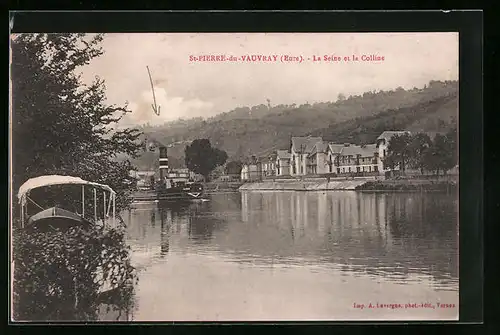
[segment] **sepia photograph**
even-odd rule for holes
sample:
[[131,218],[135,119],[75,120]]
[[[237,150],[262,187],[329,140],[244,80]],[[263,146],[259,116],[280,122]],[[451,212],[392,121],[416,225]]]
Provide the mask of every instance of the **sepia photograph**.
[[10,80],[11,320],[16,322],[95,321],[99,322],[352,321],[459,321],[459,97],[459,34],[454,32],[348,32],[342,33],[19,33],[10,35]]

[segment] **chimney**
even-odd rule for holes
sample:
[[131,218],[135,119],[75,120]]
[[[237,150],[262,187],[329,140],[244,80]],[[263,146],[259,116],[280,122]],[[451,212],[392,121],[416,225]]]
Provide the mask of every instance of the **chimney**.
[[167,147],[160,145],[159,150],[159,166],[160,178],[161,182],[164,182],[164,178],[167,176],[169,167],[168,162]]

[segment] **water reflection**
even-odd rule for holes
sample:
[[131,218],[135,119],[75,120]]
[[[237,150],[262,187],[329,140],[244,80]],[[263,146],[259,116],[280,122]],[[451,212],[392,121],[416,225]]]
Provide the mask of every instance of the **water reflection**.
[[[161,226],[161,231],[160,238],[161,236],[160,247],[160,254],[163,258],[168,253],[169,249],[170,227],[171,229],[170,224],[166,216],[165,210],[161,209],[160,208]],[[154,229],[154,221],[152,221],[152,226]]]
[[[180,251],[197,251],[218,250],[242,262],[278,263],[293,264],[315,263],[325,266],[340,266],[348,271],[362,272],[374,276],[382,276],[406,282],[411,274],[429,275],[446,283],[458,281],[458,246],[457,201],[452,196],[441,194],[393,194],[345,192],[248,192],[214,195],[209,202],[181,207],[170,207],[160,206],[130,212],[129,240],[132,245],[151,259],[165,256],[172,247],[171,238],[175,239]],[[150,216],[150,225],[144,224],[146,215]]]
[[[364,299],[366,295],[381,292],[382,283],[408,288],[385,291],[394,300],[403,297],[429,297],[439,291],[453,291],[453,297],[458,297],[458,203],[453,196],[444,194],[364,193],[343,191],[339,192],[247,192],[211,195],[209,202],[178,206],[158,204],[137,208],[124,215],[128,220],[128,242],[133,251],[133,260],[144,283],[137,297],[141,319],[150,319],[158,308],[168,309],[170,314],[186,320],[193,310],[210,315],[211,308],[227,315],[240,315],[247,307],[232,308],[239,301],[257,295],[270,306],[291,300],[290,289],[301,291],[301,301],[309,303],[311,313],[333,313],[329,308],[336,309],[328,296],[341,294],[347,304]],[[181,306],[173,306],[159,301],[170,301],[173,297],[187,302]],[[296,285],[301,282],[317,285],[317,289]],[[162,286],[165,280],[175,283],[172,287]],[[355,277],[362,281],[362,291],[355,281]],[[319,300],[323,301],[323,310],[316,304]]]
[[301,261],[319,262],[323,264],[339,264],[348,266],[349,271],[360,271],[368,274],[396,278],[404,282],[411,273],[431,275],[436,279],[446,282],[456,282],[458,275],[458,245],[457,202],[452,196],[440,194],[393,194],[346,192],[245,192],[241,194],[244,226],[232,225],[228,233],[231,238],[222,238],[220,247],[254,255],[273,261],[275,257],[287,258],[293,263],[295,258],[299,257]]

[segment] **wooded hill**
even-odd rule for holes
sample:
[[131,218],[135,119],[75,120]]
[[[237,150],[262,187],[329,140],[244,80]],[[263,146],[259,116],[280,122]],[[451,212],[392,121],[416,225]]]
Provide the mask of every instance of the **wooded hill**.
[[[400,88],[390,91],[367,92],[362,95],[342,97],[335,102],[329,102],[298,105],[283,105],[271,106],[263,104],[251,107],[241,107],[205,120],[201,118],[174,121],[157,127],[143,126],[142,130],[148,137],[155,138],[165,144],[173,144],[169,150],[170,166],[175,167],[183,166],[185,143],[198,138],[208,138],[214,146],[226,151],[230,159],[237,159],[254,155],[261,156],[278,149],[288,149],[290,137],[309,135],[322,136],[325,140],[338,142],[371,143],[385,130],[403,130],[433,132],[447,131],[451,123],[455,122],[458,117],[458,81],[432,81],[423,88],[407,90]],[[141,169],[156,168],[156,155],[148,152],[132,162]]]

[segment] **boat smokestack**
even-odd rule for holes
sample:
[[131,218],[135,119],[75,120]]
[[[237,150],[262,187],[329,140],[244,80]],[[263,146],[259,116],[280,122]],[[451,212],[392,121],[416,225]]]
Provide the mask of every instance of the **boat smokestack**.
[[168,162],[167,147],[166,147],[162,145],[159,148],[159,165],[160,179],[163,184],[168,174],[169,167]]

